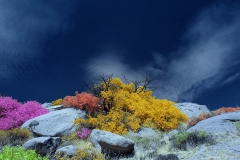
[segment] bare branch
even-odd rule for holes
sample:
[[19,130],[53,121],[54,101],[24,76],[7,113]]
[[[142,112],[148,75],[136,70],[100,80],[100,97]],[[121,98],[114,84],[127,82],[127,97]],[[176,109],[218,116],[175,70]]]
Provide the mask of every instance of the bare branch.
[[[126,83],[133,83],[134,85],[134,92],[140,91],[138,92],[146,91],[146,90],[151,88],[155,89],[158,87],[149,87],[149,84],[156,79],[156,77],[152,78],[148,77],[150,76],[145,76],[144,80],[142,77],[140,80],[140,81],[135,80],[135,81],[130,80],[125,77],[125,75],[123,75],[124,79],[128,82]],[[138,88],[143,87],[140,89]]]
[[[107,76],[103,74],[99,76],[99,83],[93,83],[93,81],[90,85],[84,82],[90,93],[102,99],[101,105],[106,109],[104,109],[107,113],[110,109],[114,104],[114,100],[115,94],[114,90],[119,88],[117,87],[120,87],[113,84],[112,85],[113,75]],[[125,75],[123,75],[123,76],[125,80],[128,84],[133,83],[134,87],[134,89],[133,93],[145,92],[148,89],[153,88],[155,87],[150,87],[149,85],[152,81],[156,79],[156,77],[152,78],[148,77],[150,76],[145,76],[145,77],[140,79],[140,81],[135,80],[135,81],[130,80],[125,77]],[[107,97],[111,100],[106,101],[106,99],[102,98],[101,95],[101,91],[112,91],[112,93],[110,97]]]

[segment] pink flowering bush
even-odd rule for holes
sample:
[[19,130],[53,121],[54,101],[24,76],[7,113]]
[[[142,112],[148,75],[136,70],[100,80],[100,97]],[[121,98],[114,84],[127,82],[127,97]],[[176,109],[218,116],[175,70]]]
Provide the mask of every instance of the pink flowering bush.
[[88,137],[88,135],[93,131],[90,129],[86,128],[82,128],[82,130],[78,132],[77,133],[80,139],[83,139]]
[[17,102],[17,100],[15,100],[10,97],[0,97],[0,130],[7,130],[11,128],[12,125],[13,127],[17,125],[15,120],[13,119],[17,118],[14,116],[12,116],[17,114],[18,107],[19,108],[21,107],[21,103]]
[[13,111],[11,112],[17,111],[20,106],[21,108],[21,103],[17,102],[18,101],[13,99],[10,97],[4,97],[0,96],[0,118],[4,118],[8,116],[9,116],[9,111]]
[[20,117],[21,115],[21,119],[23,123],[27,121],[28,120],[41,115],[45,114],[49,112],[47,109],[42,107],[41,104],[36,101],[28,101],[26,102],[19,108],[18,113]]
[[23,104],[22,104],[16,100],[15,100],[10,97],[1,97],[0,95],[0,130],[8,130],[14,128],[20,128],[21,125],[28,120],[40,115],[48,113],[49,111],[41,106],[41,104],[35,101],[29,101]]

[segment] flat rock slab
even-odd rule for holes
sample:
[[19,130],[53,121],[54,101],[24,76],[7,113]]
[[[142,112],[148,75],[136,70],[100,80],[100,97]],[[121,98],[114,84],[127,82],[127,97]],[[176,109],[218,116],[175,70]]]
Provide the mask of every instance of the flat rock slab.
[[106,131],[103,131],[95,129],[91,132],[90,136],[90,140],[98,151],[100,153],[105,150],[106,150],[113,153],[117,152],[120,154],[131,154],[134,150],[134,141],[128,138]]
[[84,119],[86,118],[86,112],[81,110],[79,110],[72,108],[67,108],[65,109],[59,110],[42,115],[29,120],[24,123],[21,127],[22,128],[28,128],[32,129],[32,132],[39,137],[42,136],[52,136],[52,137],[56,136],[60,136],[68,134],[73,132],[76,131],[76,126],[73,121],[79,117],[80,117]]
[[203,120],[199,122],[194,126],[188,129],[187,131],[190,132],[198,130],[199,131],[204,131],[208,133],[213,135],[218,134],[226,134],[230,133],[231,134],[237,134],[238,132],[238,131],[235,125],[236,122],[240,121],[240,112],[235,112],[231,113],[224,113],[220,115],[216,116]]
[[203,113],[206,114],[210,112],[206,105],[201,105],[193,103],[189,103],[187,102],[185,103],[176,103],[175,105],[180,111],[188,116],[191,120],[197,117],[201,114]]

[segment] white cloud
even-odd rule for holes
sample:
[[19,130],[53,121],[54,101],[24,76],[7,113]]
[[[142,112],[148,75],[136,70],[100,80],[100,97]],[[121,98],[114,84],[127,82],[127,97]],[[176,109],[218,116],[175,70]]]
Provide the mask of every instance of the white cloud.
[[[192,23],[183,37],[183,40],[188,42],[186,46],[181,48],[172,54],[172,59],[168,60],[162,55],[158,53],[153,53],[154,62],[150,62],[148,65],[137,70],[133,70],[130,65],[124,64],[119,57],[112,57],[120,54],[112,53],[92,59],[87,65],[87,70],[91,76],[98,76],[100,73],[109,74],[120,77],[124,74],[128,77],[133,80],[146,74],[158,76],[158,80],[153,83],[153,86],[159,87],[159,90],[155,91],[155,95],[160,98],[166,98],[175,101],[182,100],[191,101],[198,97],[203,91],[229,83],[239,76],[239,71],[232,69],[240,64],[240,55],[239,51],[240,47],[240,8],[239,4],[230,5],[228,4],[222,4],[218,3],[201,11],[196,19]],[[230,79],[225,77],[230,75]],[[154,65],[158,67],[153,67]]]
[[160,97],[169,97],[176,101],[178,96],[185,100],[190,101],[197,97],[203,91],[212,87],[216,87],[215,85],[217,82],[219,86],[223,85],[222,81],[225,79],[226,75],[231,75],[232,68],[240,63],[239,59],[240,57],[239,49],[240,39],[238,35],[240,35],[240,18],[239,5],[237,8],[229,6],[225,6],[221,4],[207,9],[203,10],[185,35],[185,39],[189,40],[189,43],[187,47],[183,49],[185,51],[184,56],[180,59],[174,59],[170,62],[168,75],[171,77],[168,82],[164,81],[162,83],[165,89],[165,92],[159,92],[156,94]]
[[[44,48],[44,43],[42,43],[53,35],[57,33],[66,31],[68,24],[67,18],[68,14],[72,9],[67,3],[63,2],[51,2],[37,1],[33,2],[29,0],[22,0],[18,2],[12,1],[1,1],[0,4],[0,70],[0,80],[12,77],[15,74],[24,74],[22,73],[17,73],[18,71],[14,70],[15,67],[22,64],[26,65],[30,63],[38,63],[39,58],[43,55],[42,49]],[[65,10],[60,6],[64,6]]]
[[230,82],[237,80],[235,79],[239,78],[240,73],[237,73],[233,75],[225,79],[222,83],[222,84],[226,85],[224,84],[232,83]]
[[114,51],[110,51],[105,53],[104,53],[100,56],[96,58],[91,59],[88,63],[86,69],[88,72],[89,77],[100,78],[97,76],[104,75],[108,76],[112,75],[116,77],[121,77],[122,79],[123,74],[130,79],[135,79],[141,75],[141,72],[135,71],[128,66],[130,65],[124,64],[124,63],[122,59],[120,57],[118,52]]

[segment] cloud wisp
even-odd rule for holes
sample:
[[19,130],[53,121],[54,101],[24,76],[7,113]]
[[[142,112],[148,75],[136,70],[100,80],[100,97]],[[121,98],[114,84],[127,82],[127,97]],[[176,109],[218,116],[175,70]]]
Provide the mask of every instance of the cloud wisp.
[[26,70],[34,71],[38,70],[31,67],[38,66],[36,63],[39,63],[39,59],[43,56],[44,41],[47,40],[57,33],[66,31],[70,23],[68,21],[68,13],[71,9],[68,3],[51,1],[51,2],[44,1],[38,2],[33,2],[29,0],[22,0],[21,2],[17,3],[13,1],[0,1],[0,47],[0,80],[2,81],[6,80],[9,81],[14,76],[24,76]]
[[234,80],[239,79],[239,73],[240,55],[240,36],[240,5],[236,3],[232,4],[222,3],[218,3],[202,10],[191,24],[187,30],[183,35],[183,40],[185,43],[180,49],[170,54],[170,56],[165,56],[158,53],[153,53],[154,61],[149,63],[150,64],[137,70],[133,70],[131,66],[124,63],[123,60],[118,57],[116,52],[112,53],[110,52],[104,56],[95,58],[89,61],[87,69],[90,76],[97,76],[102,73],[107,74],[112,74],[118,77],[122,77],[122,73],[133,80],[147,74],[153,76],[157,76],[158,78],[152,85],[160,88],[154,94],[159,98],[166,98],[175,101],[192,101],[208,89],[215,88],[234,81]]

